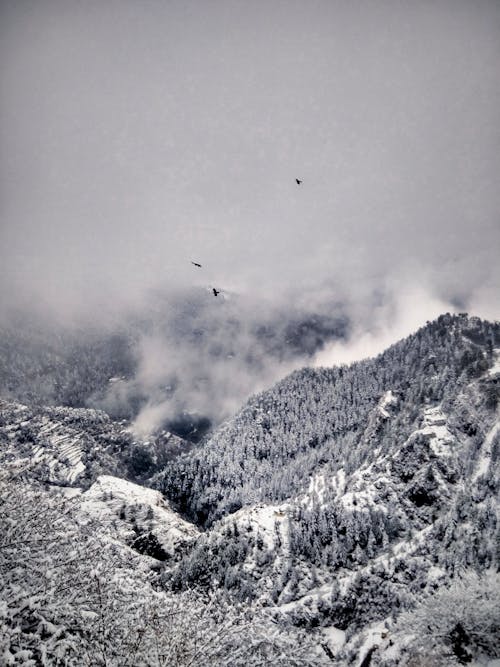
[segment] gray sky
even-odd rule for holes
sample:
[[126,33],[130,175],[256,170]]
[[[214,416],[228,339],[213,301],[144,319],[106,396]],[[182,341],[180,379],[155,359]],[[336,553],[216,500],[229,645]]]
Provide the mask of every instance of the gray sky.
[[[186,289],[193,285],[214,285],[243,294],[250,291],[268,301],[350,299],[354,312],[367,313],[374,294],[393,294],[394,304],[414,294],[414,284],[429,295],[429,310],[420,296],[417,305],[424,321],[439,299],[498,318],[498,257],[500,245],[500,3],[495,1],[427,0],[228,1],[2,0],[0,7],[0,277],[4,302],[21,303],[32,297],[60,313],[105,312],[118,304],[137,304],[152,288]],[[205,265],[201,272],[188,264],[191,258]]]

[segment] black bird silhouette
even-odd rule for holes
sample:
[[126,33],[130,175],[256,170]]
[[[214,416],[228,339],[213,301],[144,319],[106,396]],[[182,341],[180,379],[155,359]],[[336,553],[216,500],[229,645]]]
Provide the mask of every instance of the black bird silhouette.
[[297,185],[300,185],[302,182],[303,181],[296,178],[295,180],[296,180]]
[[220,290],[215,289],[217,288],[212,288],[212,289],[214,296],[217,296],[220,292]]
[[197,267],[201,268],[202,266],[202,265],[196,262],[192,261],[191,262],[192,264]]

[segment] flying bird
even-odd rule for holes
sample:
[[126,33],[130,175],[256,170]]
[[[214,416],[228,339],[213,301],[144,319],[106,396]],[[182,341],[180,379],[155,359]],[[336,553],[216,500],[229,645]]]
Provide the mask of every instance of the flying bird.
[[202,265],[196,262],[192,261],[191,262],[192,264],[197,267],[201,268],[202,266]]
[[302,182],[303,181],[296,178],[295,180],[296,180],[297,185],[300,185]]
[[220,292],[220,290],[215,289],[217,288],[212,288],[212,289],[214,296],[218,296],[218,295]]

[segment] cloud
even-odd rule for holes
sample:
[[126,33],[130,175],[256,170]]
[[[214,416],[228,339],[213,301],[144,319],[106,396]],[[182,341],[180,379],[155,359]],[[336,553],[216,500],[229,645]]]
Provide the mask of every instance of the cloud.
[[193,290],[174,297],[171,293],[162,303],[162,309],[143,319],[134,347],[137,364],[136,371],[132,377],[111,383],[105,395],[94,396],[91,403],[112,412],[134,403],[139,406],[131,429],[143,435],[154,430],[186,413],[206,417],[216,424],[233,414],[250,395],[267,387],[296,368],[305,364],[325,340],[345,336],[349,323],[340,307],[327,317],[316,309],[297,304],[283,312],[278,311],[276,302],[260,302],[237,295],[222,295],[217,298],[203,290]]
[[[471,310],[498,318],[500,211],[498,120],[500,4],[486,1],[442,0],[432,3],[357,2],[249,3],[132,2],[84,3],[49,0],[43,3],[3,2],[0,9],[1,109],[0,318],[7,320],[9,310],[28,310],[51,322],[106,329],[125,328],[148,312],[153,326],[136,334],[138,377],[108,391],[108,405],[139,395],[154,417],[186,405],[217,415],[226,414],[236,402],[296,364],[307,363],[340,317],[350,324],[350,343],[332,348],[343,359],[371,352],[436,315],[437,308]],[[286,344],[288,324],[314,318],[323,333],[308,329],[308,352]],[[213,286],[222,289],[225,299],[213,302]],[[172,381],[177,403],[165,395]]]
[[457,309],[450,303],[435,297],[422,284],[402,285],[401,286],[357,322],[348,340],[328,343],[315,357],[312,365],[316,367],[347,364],[364,359],[374,357],[396,342],[414,332],[428,321],[435,318],[445,312],[452,312]]
[[[277,296],[325,284],[359,283],[361,291],[411,260],[425,271],[448,271],[449,288],[467,292],[481,284],[483,271],[495,263],[499,244],[500,166],[497,147],[499,6],[488,2],[444,1],[414,5],[317,2],[312,6],[290,3],[243,7],[219,0],[208,8],[182,3],[151,3],[147,9],[132,1],[84,4],[52,0],[42,3],[2,3],[2,154],[0,172],[3,191],[0,254],[2,300],[17,304],[21,299],[41,302],[59,316],[100,315],[139,304],[150,289],[185,289],[191,285],[216,286],[240,293]],[[204,264],[200,272],[189,263],[192,258]],[[453,261],[461,271],[453,275]]]

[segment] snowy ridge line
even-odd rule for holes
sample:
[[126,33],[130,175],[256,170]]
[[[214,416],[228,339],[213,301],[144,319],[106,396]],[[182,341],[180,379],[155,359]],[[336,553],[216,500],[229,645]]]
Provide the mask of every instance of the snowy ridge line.
[[178,548],[196,539],[200,534],[199,529],[192,524],[182,519],[170,506],[167,500],[159,492],[110,475],[101,475],[91,487],[80,496],[80,513],[82,518],[87,517],[98,520],[113,538],[132,545],[133,550],[134,539],[142,535],[153,536],[167,555],[174,556]]

